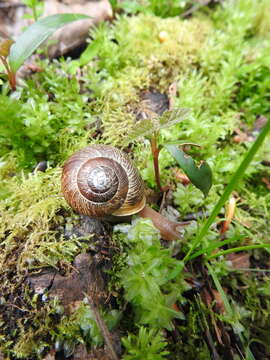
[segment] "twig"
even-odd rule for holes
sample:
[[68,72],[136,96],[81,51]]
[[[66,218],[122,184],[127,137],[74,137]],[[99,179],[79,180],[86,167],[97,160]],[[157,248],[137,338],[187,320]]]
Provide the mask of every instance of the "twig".
[[205,0],[204,2],[193,5],[192,7],[183,13],[181,15],[182,18],[188,17],[201,8],[208,5],[212,0]]
[[162,199],[161,204],[159,209],[159,213],[161,213],[165,205],[165,204],[167,193],[165,190],[162,195]]
[[93,312],[96,322],[101,332],[110,354],[110,357],[114,360],[119,360],[119,359],[114,349],[113,344],[111,340],[111,336],[107,327],[103,319],[102,318],[98,309],[92,298],[88,294],[84,293],[84,294],[87,298],[90,307]]

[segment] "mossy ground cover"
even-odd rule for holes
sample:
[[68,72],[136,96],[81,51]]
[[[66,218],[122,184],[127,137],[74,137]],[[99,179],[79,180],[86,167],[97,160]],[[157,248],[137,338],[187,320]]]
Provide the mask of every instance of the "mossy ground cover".
[[[141,10],[133,16],[120,15],[110,24],[102,24],[90,34],[92,40],[82,67],[74,59],[40,60],[41,72],[32,76],[14,93],[9,93],[3,83],[0,98],[0,176],[1,302],[1,350],[7,358],[41,359],[47,351],[55,347],[64,349],[69,356],[77,343],[83,343],[89,348],[103,343],[88,306],[85,302],[69,317],[63,316],[58,300],[46,302],[46,296],[34,294],[24,279],[41,269],[52,267],[64,273],[77,254],[88,251],[89,240],[74,238],[66,240],[62,232],[76,216],[65,202],[60,190],[61,165],[74,151],[92,143],[107,143],[129,150],[148,187],[156,189],[149,142],[144,136],[143,122],[136,122],[136,114],[141,105],[141,95],[148,90],[168,94],[171,83],[176,83],[178,89],[174,107],[190,109],[188,115],[177,124],[160,131],[159,144],[176,141],[199,144],[202,148],[189,150],[195,158],[204,158],[212,166],[214,183],[207,199],[191,184],[185,186],[176,180],[175,171],[176,163],[164,148],[160,154],[162,183],[173,186],[171,205],[180,212],[180,221],[193,216],[194,220],[185,229],[184,239],[166,247],[160,246],[159,235],[148,221],[136,221],[131,225],[117,227],[112,240],[117,250],[112,262],[110,289],[116,301],[101,312],[109,329],[117,325],[121,332],[124,359],[195,359],[226,358],[265,359],[269,357],[270,311],[269,249],[255,249],[229,257],[225,255],[206,260],[204,256],[212,245],[224,240],[223,250],[246,245],[269,244],[270,207],[269,178],[269,139],[260,149],[235,191],[236,211],[228,231],[222,236],[218,225],[224,216],[225,208],[199,246],[202,255],[184,264],[182,260],[189,250],[191,242],[203,222],[200,214],[208,215],[218,200],[220,195],[259,131],[258,119],[268,118],[270,110],[270,28],[268,18],[270,7],[268,0],[226,1],[210,10],[197,12],[190,18],[182,20],[177,17],[162,18]],[[45,159],[50,165],[45,172],[34,171],[35,164]]]

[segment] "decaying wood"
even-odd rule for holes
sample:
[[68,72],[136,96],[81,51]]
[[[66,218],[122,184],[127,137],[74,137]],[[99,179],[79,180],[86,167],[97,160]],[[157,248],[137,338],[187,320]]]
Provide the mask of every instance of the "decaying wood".
[[86,295],[94,292],[97,300],[100,304],[104,303],[108,296],[106,291],[104,275],[100,266],[90,254],[81,254],[76,257],[73,265],[75,269],[67,276],[63,276],[53,270],[49,270],[36,275],[31,275],[28,279],[30,286],[34,289],[36,293],[40,294],[49,289],[48,293],[50,298],[57,297],[64,308],[66,313],[72,313],[83,299]]

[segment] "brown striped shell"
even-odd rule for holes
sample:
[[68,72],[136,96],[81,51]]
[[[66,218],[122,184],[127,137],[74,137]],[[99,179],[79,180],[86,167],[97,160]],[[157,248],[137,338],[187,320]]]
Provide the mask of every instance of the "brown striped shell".
[[118,149],[111,146],[95,144],[87,147],[73,154],[64,164],[61,181],[62,185],[62,191],[66,200],[69,204],[76,212],[94,217],[101,217],[109,214],[120,216],[130,215],[139,212],[145,205],[145,198],[143,181],[138,171],[124,153]]

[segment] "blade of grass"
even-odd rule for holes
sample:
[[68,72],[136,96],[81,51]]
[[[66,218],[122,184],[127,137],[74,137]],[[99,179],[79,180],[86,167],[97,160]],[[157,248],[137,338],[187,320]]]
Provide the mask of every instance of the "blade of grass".
[[218,278],[215,273],[211,265],[207,262],[206,261],[206,266],[213,280],[217,290],[220,294],[222,298],[226,312],[228,313],[230,317],[233,317],[233,310],[225,293]]
[[[211,263],[206,262],[206,266],[213,280],[217,290],[219,293],[221,297],[224,304],[225,309],[231,318],[233,318],[234,314],[233,308],[232,308],[226,295],[219,280],[212,267],[210,264]],[[255,359],[251,351],[247,345],[246,350],[246,360],[255,360]],[[238,333],[238,335],[242,343],[243,344],[244,344],[244,340],[242,334],[240,333]]]
[[255,155],[261,146],[265,138],[268,134],[270,130],[270,118],[264,127],[261,131],[256,140],[249,150],[236,171],[232,177],[229,183],[225,189],[222,195],[212,211],[209,217],[196,237],[190,249],[187,253],[183,260],[183,261],[187,261],[190,259],[190,255],[202,240],[215,220],[216,216],[217,216],[232,192],[236,187],[239,182],[242,178],[247,168],[253,159]]
[[223,250],[217,253],[212,255],[207,258],[208,260],[216,258],[220,256],[236,252],[244,251],[249,250],[260,248],[270,248],[270,244],[255,244],[253,245],[243,246],[229,249],[225,250]]
[[223,241],[219,241],[215,242],[209,246],[196,252],[190,256],[189,260],[193,259],[201,255],[206,254],[222,246],[230,243],[236,241],[243,239],[246,236],[242,235],[243,236],[239,235],[240,236],[235,236],[231,238],[227,239]]

